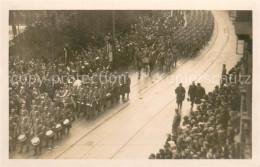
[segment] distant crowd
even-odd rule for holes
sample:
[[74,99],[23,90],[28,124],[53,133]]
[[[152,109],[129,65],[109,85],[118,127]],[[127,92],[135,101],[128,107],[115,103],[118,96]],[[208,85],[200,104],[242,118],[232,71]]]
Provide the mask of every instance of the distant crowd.
[[223,65],[222,76],[221,82],[213,91],[209,92],[202,97],[200,95],[202,91],[198,91],[198,86],[196,86],[194,82],[189,88],[188,94],[191,105],[196,104],[196,108],[191,110],[190,113],[181,120],[180,116],[179,109],[176,109],[172,127],[172,133],[169,134],[163,148],[156,154],[151,154],[149,159],[235,159],[240,157],[239,153],[240,151],[239,143],[236,141],[235,137],[239,134],[240,130],[240,82],[234,82],[237,77],[238,79],[241,69],[241,65],[242,61],[239,61],[236,66],[227,72],[225,65]]

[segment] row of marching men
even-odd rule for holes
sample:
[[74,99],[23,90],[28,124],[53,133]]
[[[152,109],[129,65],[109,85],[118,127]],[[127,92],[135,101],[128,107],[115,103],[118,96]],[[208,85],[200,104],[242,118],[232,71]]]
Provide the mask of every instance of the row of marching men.
[[[77,84],[72,87],[68,90],[64,89],[61,90],[61,93],[57,92],[56,97],[55,95],[54,101],[60,103],[61,101],[59,97],[61,96],[64,97],[64,93],[68,95],[63,98],[63,102],[68,103],[71,108],[74,112],[74,116],[80,117],[82,115],[88,119],[92,118],[99,114],[103,111],[106,111],[109,101],[111,105],[119,102],[121,95],[122,103],[129,99],[130,88],[131,80],[127,73],[124,75],[119,75],[115,72],[109,74],[109,77],[112,76],[115,78],[111,80],[107,80],[107,82],[100,82],[98,81],[93,83],[89,82],[82,82],[77,85]],[[92,78],[91,81],[96,80]]]
[[9,119],[9,151],[14,151],[16,148],[16,146],[19,146],[19,153],[23,152],[24,147],[26,147],[26,152],[28,152],[30,147],[33,147],[34,155],[38,155],[38,151],[41,153],[43,146],[50,148],[49,149],[53,148],[55,140],[61,139],[63,135],[68,134],[72,125],[72,118],[73,112],[66,103],[63,108],[56,106],[52,101],[49,106],[42,100],[40,105],[33,99],[31,111],[26,110],[25,104],[22,104],[22,109],[19,116],[16,113],[15,109],[12,109]]
[[[60,139],[64,134],[68,133],[71,127],[71,123],[75,120],[76,116],[84,115],[86,118],[90,118],[94,116],[98,113],[99,114],[106,109],[108,102],[112,104],[118,102],[121,96],[123,103],[125,100],[125,94],[129,100],[129,97],[131,80],[129,77],[127,72],[125,75],[117,75],[116,73],[108,74],[116,77],[117,79],[110,82],[95,84],[91,84],[82,82],[78,86],[77,84],[73,85],[65,84],[55,91],[55,95],[53,101],[47,93],[40,94],[34,86],[33,91],[33,99],[30,105],[29,109],[27,109],[25,99],[20,99],[22,103],[21,109],[15,108],[11,110],[9,124],[10,124],[9,131],[10,151],[14,150],[18,144],[20,148],[19,153],[23,153],[23,148],[26,147],[26,151],[29,151],[29,147],[33,146],[35,156],[39,151],[41,152],[43,145],[51,149],[56,139]],[[123,79],[123,81],[119,80]]]

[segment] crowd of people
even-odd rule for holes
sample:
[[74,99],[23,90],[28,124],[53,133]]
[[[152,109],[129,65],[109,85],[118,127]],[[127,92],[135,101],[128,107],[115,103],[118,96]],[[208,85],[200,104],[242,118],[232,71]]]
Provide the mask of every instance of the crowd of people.
[[[235,138],[240,132],[240,85],[240,81],[238,80],[241,69],[241,61],[227,73],[225,65],[223,65],[222,76],[221,81],[219,86],[215,86],[214,90],[206,94],[200,99],[201,90],[200,92],[194,81],[189,88],[188,94],[190,98],[191,105],[197,104],[196,109],[192,109],[188,115],[184,116],[183,120],[181,120],[179,109],[175,109],[175,114],[172,126],[172,133],[167,135],[167,139],[163,148],[159,150],[159,153],[150,155],[149,159],[235,159],[240,157],[239,142],[237,142]],[[185,95],[185,91],[181,93]],[[194,94],[190,92],[196,92]],[[200,95],[197,95],[198,91]]]
[[[70,51],[65,46],[64,51],[64,56],[57,59],[50,58],[47,62],[40,58],[36,59],[31,59],[26,56],[10,56],[9,67],[9,150],[14,151],[19,145],[19,153],[22,153],[25,146],[27,152],[33,146],[35,156],[42,151],[42,147],[45,146],[51,149],[54,145],[55,141],[60,139],[69,132],[73,122],[78,117],[83,117],[87,119],[91,119],[106,111],[108,103],[115,104],[119,102],[120,98],[124,103],[129,97],[131,80],[127,73],[123,72],[119,74],[116,69],[127,66],[134,62],[137,50],[145,51],[145,55],[151,59],[155,55],[154,61],[158,58],[162,51],[170,49],[177,50],[181,57],[183,55],[195,54],[194,50],[200,49],[209,40],[214,28],[214,18],[211,12],[205,11],[174,11],[170,16],[170,12],[154,11],[154,15],[140,17],[137,24],[133,25],[132,30],[129,34],[124,34],[118,33],[116,39],[113,39],[111,33],[104,37],[107,44],[103,49],[95,46],[90,46],[80,51]],[[113,55],[111,61],[109,55],[111,51],[108,45],[113,45],[112,49]],[[184,49],[184,46],[189,46],[189,49]]]
[[[137,23],[133,25],[130,32],[122,34],[123,33],[118,33],[114,39],[110,33],[103,38],[106,44],[105,47],[99,48],[90,48],[84,49],[80,52],[73,51],[74,58],[79,56],[78,63],[74,63],[73,69],[82,70],[91,69],[104,66],[108,67],[112,69],[117,69],[127,67],[138,61],[138,56],[147,57],[150,63],[152,69],[156,64],[161,65],[165,65],[171,60],[168,55],[173,55],[170,57],[176,57],[195,56],[199,50],[207,44],[211,37],[214,29],[214,18],[211,11],[171,11],[153,11],[153,15],[139,17]],[[95,59],[98,55],[99,59]],[[111,59],[108,55],[111,54]]]

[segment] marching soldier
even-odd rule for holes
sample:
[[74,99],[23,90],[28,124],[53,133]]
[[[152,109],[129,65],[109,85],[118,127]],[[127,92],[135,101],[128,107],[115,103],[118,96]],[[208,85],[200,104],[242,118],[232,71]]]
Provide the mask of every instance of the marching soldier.
[[86,90],[85,94],[84,94],[86,101],[85,100],[86,105],[85,105],[86,119],[90,119],[91,115],[91,111],[92,109],[91,104],[91,100],[89,92],[91,90]]
[[72,112],[69,106],[65,105],[64,114],[64,123],[63,121],[64,127],[64,132],[65,134],[67,129],[67,135],[69,133],[71,126],[72,128],[72,123],[71,123],[73,116],[72,117]]
[[18,129],[17,125],[14,120],[13,117],[9,117],[9,151],[14,151],[16,147],[17,135],[17,127]]
[[128,74],[128,72],[126,72],[126,79],[125,88],[125,92],[127,95],[127,99],[129,99],[129,95],[130,91],[131,80]]
[[12,122],[13,122],[17,124],[19,124],[19,116],[15,113],[18,113],[14,110],[16,109],[12,109],[10,115],[11,118],[12,116]]
[[[54,136],[55,130],[54,132],[55,126],[55,121],[51,113],[48,113],[47,116],[47,118],[45,122],[46,134],[46,147],[52,148],[54,143]],[[49,142],[51,141],[51,146],[49,146]],[[50,133],[51,134],[47,134],[48,130]]]
[[115,100],[115,102],[118,102],[120,99],[120,85],[118,84],[120,84],[119,80],[120,82],[120,77],[116,71],[114,74],[114,76],[116,80],[116,82],[114,84],[115,88],[114,89],[113,96]]
[[40,119],[36,119],[35,125],[33,126],[32,131],[32,136],[34,137],[38,137],[39,139],[39,144],[35,145],[34,148],[34,155],[37,155],[38,147],[39,149],[39,153],[41,153],[43,140],[44,135],[44,131],[45,129],[41,122],[40,123]]
[[81,87],[79,92],[77,104],[78,108],[78,117],[79,117],[81,112],[84,112],[85,108],[85,100],[86,102],[85,95],[83,87],[82,89]]
[[101,111],[100,104],[100,94],[98,88],[96,87],[94,91],[94,105],[95,113],[97,110],[98,114],[99,115]]
[[102,83],[99,92],[100,90],[100,105],[102,113],[104,110],[104,105],[106,98],[106,94],[104,86],[104,83]]
[[76,108],[76,104],[74,100],[73,99],[72,95],[71,95],[69,92],[65,98],[64,99],[63,104],[64,108],[66,106],[72,110],[74,110]]
[[62,111],[60,107],[58,107],[56,108],[55,119],[56,125],[55,129],[56,131],[57,139],[62,139],[62,135],[64,134],[64,126],[63,128],[62,124],[64,120],[64,119]]
[[38,118],[38,122],[39,121],[42,123],[41,121],[43,120],[42,116],[38,110],[37,110],[33,113],[32,118],[32,124],[34,124]]
[[31,126],[27,117],[23,117],[21,125],[18,129],[18,133],[20,136],[19,135],[18,139],[20,143],[20,149],[19,153],[21,154],[23,150],[23,147],[26,146],[26,152],[30,151],[29,150],[29,140],[31,128]]
[[126,77],[122,75],[120,75],[120,82],[119,80],[120,86],[120,93],[122,97],[122,98],[123,103],[125,99],[126,87]]

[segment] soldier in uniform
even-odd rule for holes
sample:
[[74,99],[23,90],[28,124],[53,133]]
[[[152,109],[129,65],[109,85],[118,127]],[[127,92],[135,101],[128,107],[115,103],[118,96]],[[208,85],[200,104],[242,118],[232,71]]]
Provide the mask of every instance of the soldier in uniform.
[[16,123],[13,118],[14,117],[9,117],[9,151],[14,151],[16,147],[17,135],[17,129],[18,127]]
[[71,122],[67,125],[64,125],[64,132],[65,134],[67,129],[67,133],[69,133],[71,126],[72,128],[72,123],[71,123],[73,116],[72,117],[72,112],[71,108],[67,105],[65,105],[64,114],[64,120],[67,119]]
[[12,109],[10,115],[11,118],[12,116],[12,122],[13,122],[17,124],[19,123],[19,116],[15,113],[17,113],[15,109]]
[[178,84],[180,85],[175,89],[176,96],[176,100],[178,107],[178,108],[182,108],[182,103],[185,98],[185,89],[186,88],[182,87],[182,83]]
[[125,88],[125,92],[127,95],[127,99],[129,99],[129,95],[130,91],[131,80],[128,74],[128,72],[126,72],[126,79]]
[[[55,119],[55,123],[57,124],[61,124],[62,125],[64,120],[63,114],[61,108],[59,107],[56,108]],[[64,134],[64,127],[62,126],[62,128],[60,130],[56,129],[57,140],[58,139],[62,139],[62,135]]]
[[109,99],[111,101],[111,105],[113,103],[113,99],[112,88],[112,84],[109,82],[107,82],[104,88],[105,88],[106,94],[107,95],[109,93],[112,95],[109,97],[106,96],[106,99],[104,105],[104,109],[106,109],[108,101]]
[[72,88],[72,95],[73,101],[74,101],[76,106],[75,106],[74,110],[78,109],[77,108],[77,106],[78,102],[77,104],[78,98],[78,86],[77,88],[76,86]]
[[[52,130],[55,134],[54,128],[55,130],[55,121],[51,113],[48,113],[47,116],[47,118],[45,122],[45,131],[46,129],[45,133],[46,132],[50,130]],[[52,148],[53,147],[54,141],[54,135],[51,137],[46,136],[46,147]],[[49,146],[49,141],[50,141],[53,143],[51,144],[52,146]]]
[[115,92],[114,97],[115,95],[115,101],[118,102],[119,102],[120,98],[120,94],[121,88],[119,80],[120,82],[120,77],[116,72],[115,76],[116,76],[115,90],[114,94]]
[[34,137],[39,137],[40,141],[39,145],[35,146],[34,147],[34,155],[37,155],[38,147],[39,149],[39,153],[41,153],[42,148],[42,144],[44,141],[43,142],[44,136],[44,132],[45,128],[43,124],[39,121],[41,120],[37,118],[34,125],[32,129],[33,133],[32,131],[33,134],[31,135]]
[[26,150],[28,153],[29,149],[29,141],[31,140],[29,140],[31,128],[31,126],[29,122],[28,117],[23,117],[22,122],[19,128],[18,129],[18,133],[19,135],[24,134],[26,138],[26,140],[21,142],[20,143],[20,149],[19,153],[21,154],[23,150],[23,147],[26,146]]
[[39,111],[40,110],[36,110],[32,115],[32,124],[34,124],[37,119],[42,123],[43,118],[42,117],[42,116]]
[[85,100],[86,98],[85,103],[86,103],[85,107],[86,119],[89,119],[91,116],[91,112],[92,108],[91,103],[92,103],[91,98],[90,91],[91,90],[87,89],[84,94]]
[[163,51],[161,51],[158,56],[159,62],[159,69],[162,70],[163,70],[163,67],[165,63],[165,52]]
[[102,83],[100,87],[100,91],[99,89],[100,93],[100,104],[101,110],[103,113],[104,109],[104,105],[106,100],[106,94],[104,86],[106,84]]
[[80,91],[79,92],[77,104],[78,108],[78,118],[80,115],[80,113],[85,111],[85,101],[86,101],[85,97],[84,88],[80,88]]

